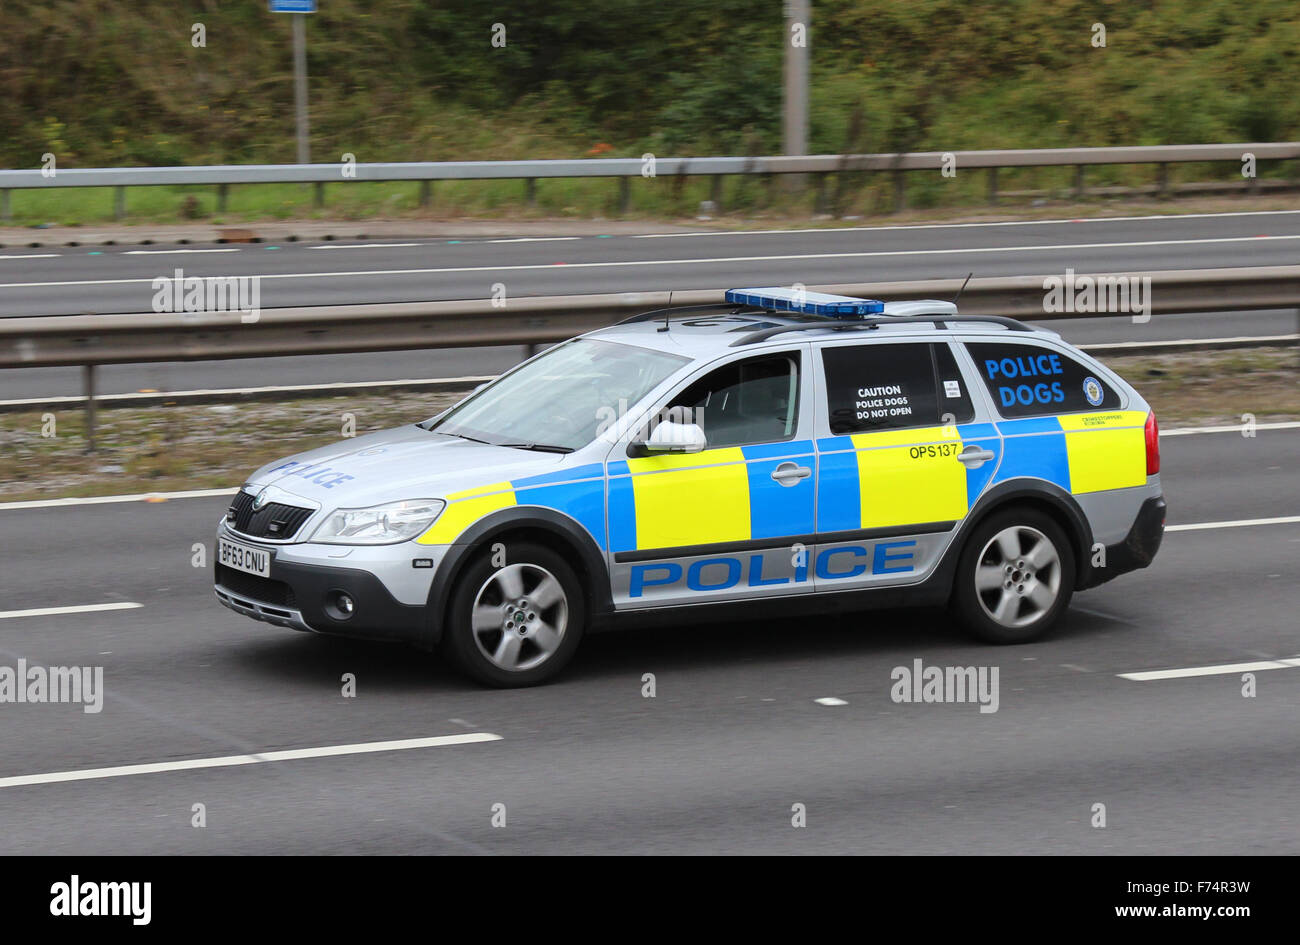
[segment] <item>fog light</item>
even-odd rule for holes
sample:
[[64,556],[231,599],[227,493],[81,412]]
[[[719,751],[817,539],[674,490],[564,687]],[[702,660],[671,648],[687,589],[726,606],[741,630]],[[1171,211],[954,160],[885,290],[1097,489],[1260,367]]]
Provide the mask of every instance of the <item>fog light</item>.
[[355,613],[356,605],[354,598],[348,593],[338,590],[333,590],[326,595],[324,601],[324,609],[327,615],[333,619],[341,621],[349,619]]

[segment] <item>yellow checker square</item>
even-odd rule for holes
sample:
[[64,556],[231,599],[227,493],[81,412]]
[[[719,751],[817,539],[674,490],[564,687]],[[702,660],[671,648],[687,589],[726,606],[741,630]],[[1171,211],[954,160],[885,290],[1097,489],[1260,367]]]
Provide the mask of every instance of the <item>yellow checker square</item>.
[[1063,415],[1059,419],[1065,434],[1070,473],[1071,491],[1077,494],[1140,486],[1146,484],[1146,455],[1144,426],[1147,414],[1141,411],[1111,411],[1106,413]]
[[961,520],[967,513],[967,469],[956,459],[963,445],[954,427],[949,426],[853,435],[852,440],[857,450],[862,529]]
[[692,454],[638,458],[629,461],[635,505],[637,549],[647,549],[748,540],[751,536],[748,471],[740,448],[724,448]]
[[447,497],[447,506],[431,527],[416,540],[420,544],[451,544],[470,526],[483,517],[500,509],[512,507],[518,504],[510,482],[500,482],[452,494]]

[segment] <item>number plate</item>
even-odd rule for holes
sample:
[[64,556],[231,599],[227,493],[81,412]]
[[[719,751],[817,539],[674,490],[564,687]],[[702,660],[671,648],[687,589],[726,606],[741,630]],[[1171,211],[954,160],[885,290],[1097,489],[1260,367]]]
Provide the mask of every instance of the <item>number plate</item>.
[[269,577],[270,551],[245,545],[223,538],[218,538],[218,560],[222,565],[263,577]]

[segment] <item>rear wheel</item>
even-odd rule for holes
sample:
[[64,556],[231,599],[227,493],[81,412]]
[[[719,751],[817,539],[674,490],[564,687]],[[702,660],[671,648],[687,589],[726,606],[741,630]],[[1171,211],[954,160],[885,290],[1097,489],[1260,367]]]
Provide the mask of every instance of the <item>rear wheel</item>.
[[1031,642],[1050,630],[1068,606],[1075,585],[1075,558],[1069,539],[1059,525],[1047,515],[1032,509],[1018,508],[1001,511],[979,525],[969,539],[959,562],[952,601],[957,618],[976,636],[988,642],[1003,644]]
[[571,658],[584,632],[586,616],[584,598],[578,577],[567,562],[550,548],[530,543],[507,545],[508,564],[495,568],[487,551],[475,558],[459,576],[443,637],[443,651],[461,670],[481,682],[500,687],[528,686],[542,682],[557,674]]

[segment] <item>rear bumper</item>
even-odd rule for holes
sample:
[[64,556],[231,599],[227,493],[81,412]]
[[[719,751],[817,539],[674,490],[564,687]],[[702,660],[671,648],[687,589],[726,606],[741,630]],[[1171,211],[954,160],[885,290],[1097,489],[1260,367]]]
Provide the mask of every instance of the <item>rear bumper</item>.
[[1104,563],[1092,565],[1086,587],[1095,587],[1123,574],[1149,566],[1158,552],[1162,541],[1167,506],[1163,495],[1144,500],[1125,539],[1118,543],[1104,546]]

